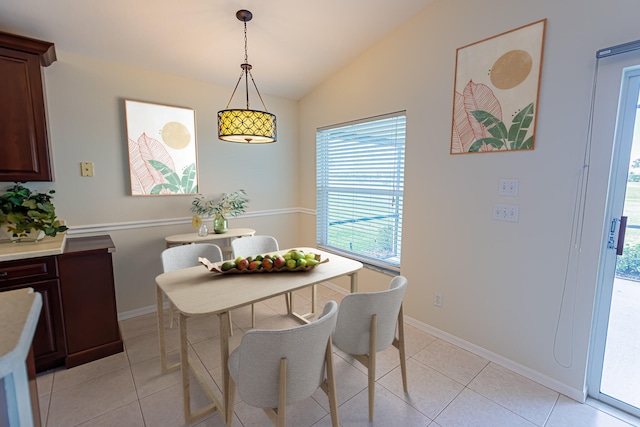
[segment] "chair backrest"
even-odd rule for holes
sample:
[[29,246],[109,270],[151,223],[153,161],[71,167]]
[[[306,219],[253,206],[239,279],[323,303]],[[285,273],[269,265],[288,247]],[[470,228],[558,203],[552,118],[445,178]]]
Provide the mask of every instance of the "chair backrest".
[[[247,331],[243,337],[235,359],[238,375],[236,381],[238,391],[243,401],[252,406],[263,408],[276,408],[278,404],[280,361],[283,357],[287,359],[286,368],[286,400],[288,404],[308,398],[316,391],[324,379],[326,350],[336,321],[338,306],[335,301],[330,301],[325,305],[322,315],[314,322],[289,329],[271,330],[262,330],[256,329]],[[233,354],[230,363],[234,359]]]
[[370,292],[354,293],[346,295],[341,302],[335,330],[333,337],[333,343],[340,349],[350,354],[360,355],[369,354],[369,342],[371,319],[373,315],[377,315],[376,351],[380,351],[388,347],[394,340],[398,316],[407,284],[407,279],[403,276],[397,276],[390,281],[389,289],[381,292]]
[[275,252],[279,250],[278,243],[274,237],[265,235],[256,235],[252,236],[233,239],[231,245],[233,253],[233,258],[236,258],[240,256],[244,257],[262,254],[269,252]]
[[206,258],[212,262],[219,262],[223,260],[223,256],[220,247],[214,244],[203,243],[193,244],[175,246],[165,249],[161,254],[163,271],[167,272],[179,269],[191,267],[199,265],[198,257]]

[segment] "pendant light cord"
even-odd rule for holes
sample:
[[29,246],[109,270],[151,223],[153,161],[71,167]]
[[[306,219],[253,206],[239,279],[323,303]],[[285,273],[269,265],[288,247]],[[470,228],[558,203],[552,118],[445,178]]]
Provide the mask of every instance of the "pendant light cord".
[[225,109],[229,109],[231,103],[239,85],[244,75],[245,78],[246,102],[246,109],[250,111],[249,92],[249,87],[248,82],[250,77],[254,87],[257,93],[265,112],[268,112],[266,106],[260,93],[253,77],[251,71],[252,66],[248,62],[248,49],[247,26],[247,21],[243,19],[244,27],[244,50],[245,54],[244,58],[244,62],[241,66],[242,70],[239,78],[235,86],[231,96]]

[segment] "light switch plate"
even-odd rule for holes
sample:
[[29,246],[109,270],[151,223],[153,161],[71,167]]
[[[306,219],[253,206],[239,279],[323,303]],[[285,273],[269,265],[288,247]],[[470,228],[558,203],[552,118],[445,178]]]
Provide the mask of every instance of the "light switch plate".
[[518,196],[518,179],[501,179],[499,182],[499,189],[498,194],[501,196]]

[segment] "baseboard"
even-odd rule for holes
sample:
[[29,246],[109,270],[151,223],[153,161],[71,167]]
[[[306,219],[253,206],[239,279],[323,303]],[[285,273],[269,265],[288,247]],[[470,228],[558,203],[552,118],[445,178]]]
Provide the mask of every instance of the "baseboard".
[[[429,325],[412,318],[405,315],[404,317],[406,323],[420,330],[486,359],[553,390],[584,404],[586,400],[586,391],[570,387],[552,378],[490,351]],[[349,290],[331,283],[325,282],[324,285],[340,293],[347,294]]]
[[[149,314],[152,313],[156,313],[156,304],[124,312],[118,312],[118,321],[122,321],[131,318]],[[169,307],[168,302],[165,301],[163,308],[166,309]]]

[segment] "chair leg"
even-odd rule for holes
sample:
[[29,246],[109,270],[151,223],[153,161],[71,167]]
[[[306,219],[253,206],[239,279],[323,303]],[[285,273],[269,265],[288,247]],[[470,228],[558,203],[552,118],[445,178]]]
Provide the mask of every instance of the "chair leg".
[[369,408],[369,419],[372,423],[374,419],[374,409],[375,387],[376,365],[376,348],[377,326],[377,314],[374,314],[371,319],[370,332],[370,342],[368,364],[368,386]]
[[279,389],[278,401],[277,416],[277,427],[285,427],[286,423],[286,381],[287,359],[283,357],[280,361]]
[[251,321],[252,328],[255,328],[256,323],[255,318],[255,305],[253,304],[251,304],[251,313],[252,323]]
[[407,393],[408,391],[406,360],[406,358],[404,332],[403,309],[403,305],[401,304],[398,316],[398,347],[400,358],[400,362],[403,384],[404,392]]
[[325,381],[326,387],[326,392],[329,400],[331,417],[332,423],[332,427],[339,427],[338,407],[337,400],[336,386],[334,372],[333,355],[332,340],[330,336],[327,345],[325,358],[326,368],[326,375],[327,377]]
[[[231,376],[229,376],[229,384],[228,388],[229,392],[229,397],[228,395],[229,400],[228,407],[233,408],[235,403],[236,386],[235,382]],[[234,411],[232,410],[228,420],[227,419],[226,426],[228,427],[232,427],[232,424],[234,416]],[[222,409],[217,409],[220,410]]]

